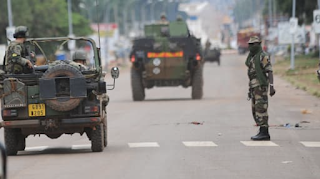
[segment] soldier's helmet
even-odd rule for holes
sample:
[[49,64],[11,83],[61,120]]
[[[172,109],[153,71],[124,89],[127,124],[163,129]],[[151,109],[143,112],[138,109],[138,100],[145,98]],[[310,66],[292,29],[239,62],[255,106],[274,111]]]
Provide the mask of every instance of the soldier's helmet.
[[75,53],[73,55],[72,59],[73,61],[77,60],[86,61],[87,57],[87,54],[83,51],[82,51],[78,50],[80,51],[75,51]]
[[162,19],[163,18],[167,18],[165,13],[164,12],[162,13],[161,14],[160,18]]
[[181,15],[178,15],[176,19],[178,21],[183,21],[183,19]]
[[257,36],[254,36],[250,37],[250,38],[248,42],[248,44],[257,43],[261,43],[261,39]]
[[19,26],[17,27],[16,28],[14,34],[13,33],[14,38],[25,38],[29,36],[28,29],[26,26]]

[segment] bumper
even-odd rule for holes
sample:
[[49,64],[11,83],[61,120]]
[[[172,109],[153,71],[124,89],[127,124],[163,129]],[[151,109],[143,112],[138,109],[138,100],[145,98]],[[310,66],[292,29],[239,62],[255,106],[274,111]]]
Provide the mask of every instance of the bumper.
[[82,118],[62,119],[46,119],[42,120],[38,119],[28,120],[14,120],[2,121],[0,124],[0,129],[1,127],[10,128],[43,128],[41,127],[48,128],[71,127],[93,127],[102,122],[100,117],[90,117],[86,118]]

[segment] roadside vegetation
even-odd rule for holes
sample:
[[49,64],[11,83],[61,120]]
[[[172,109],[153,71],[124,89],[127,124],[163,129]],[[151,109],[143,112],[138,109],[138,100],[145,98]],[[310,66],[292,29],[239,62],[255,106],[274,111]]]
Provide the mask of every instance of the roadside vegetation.
[[295,69],[293,70],[290,69],[290,57],[287,57],[280,59],[279,58],[274,66],[274,71],[276,75],[280,76],[291,83],[292,84],[299,89],[301,89],[315,96],[320,97],[320,83],[318,79],[317,80],[316,70],[318,69],[319,59],[320,58],[317,58],[312,55],[301,55],[295,57]]

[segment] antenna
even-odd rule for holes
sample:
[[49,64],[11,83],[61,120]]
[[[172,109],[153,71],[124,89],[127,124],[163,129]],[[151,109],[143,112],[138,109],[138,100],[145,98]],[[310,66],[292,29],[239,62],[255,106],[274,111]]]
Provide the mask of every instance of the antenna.
[[98,32],[99,46],[99,48],[101,48],[100,35],[100,27],[99,18],[98,11],[99,13],[97,6],[98,8],[98,0],[96,0],[96,10],[97,18]]

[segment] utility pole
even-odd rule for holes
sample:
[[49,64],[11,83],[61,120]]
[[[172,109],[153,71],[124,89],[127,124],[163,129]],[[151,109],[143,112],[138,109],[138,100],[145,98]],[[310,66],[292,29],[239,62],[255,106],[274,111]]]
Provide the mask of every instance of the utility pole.
[[10,27],[14,26],[13,25],[12,16],[12,11],[11,0],[7,0],[8,15],[9,28]]
[[[295,45],[294,42],[294,38],[295,34],[293,32],[292,36],[291,49],[291,70],[294,70],[295,66],[294,61],[295,61],[294,50],[295,47],[293,46]],[[293,0],[292,13],[292,18],[295,18],[296,0]]]
[[7,41],[8,45],[10,42],[10,41],[14,40],[13,36],[15,29],[14,25],[13,27],[12,13],[12,9],[11,0],[7,0],[8,17],[8,21],[9,25],[10,26],[6,27],[6,35],[8,40]]
[[72,35],[73,35],[73,31],[72,20],[72,13],[71,4],[71,0],[68,0],[68,18],[69,22],[68,20],[69,24],[69,36]]
[[[68,17],[69,29],[69,33],[68,37],[71,38],[75,37],[74,36],[73,32],[72,19],[72,15],[71,0],[68,0]],[[75,48],[75,41],[73,40],[69,40],[68,42],[68,46],[69,50],[73,53],[73,51]]]
[[274,0],[269,0],[268,3],[269,7],[268,5],[269,12],[268,14],[269,16],[269,27],[272,27],[273,26],[272,17],[272,1]]
[[273,21],[275,24],[275,26],[277,26],[278,18],[277,19],[276,5],[276,0],[272,0],[273,6]]
[[[320,58],[320,35],[318,33],[318,42],[319,56],[319,60]],[[318,8],[320,11],[320,0],[318,0]]]

